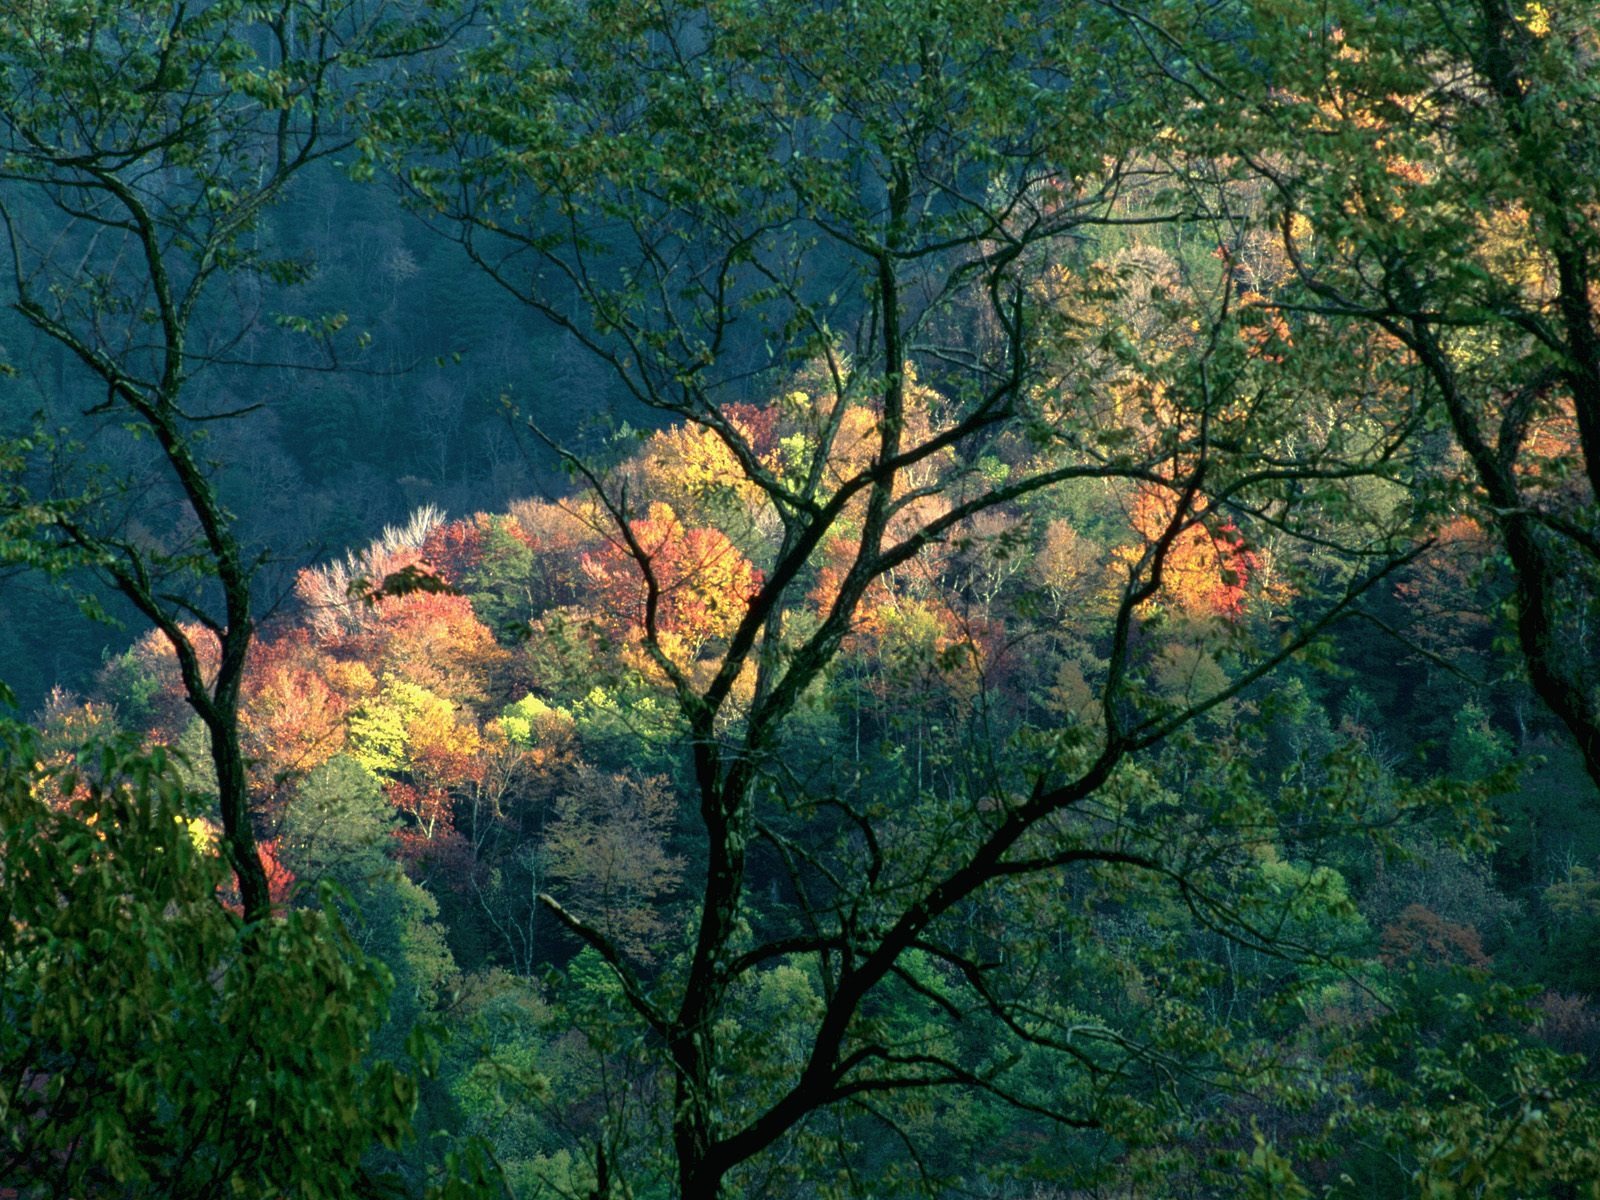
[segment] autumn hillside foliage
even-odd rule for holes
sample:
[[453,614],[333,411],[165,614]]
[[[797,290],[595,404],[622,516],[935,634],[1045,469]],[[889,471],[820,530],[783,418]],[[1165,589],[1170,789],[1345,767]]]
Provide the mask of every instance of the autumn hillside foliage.
[[[8,6],[0,23],[0,385],[0,499],[0,587],[25,574],[94,616],[132,619],[131,644],[47,692],[104,642],[35,653],[38,604],[0,592],[0,624],[26,638],[28,726],[0,716],[0,1200],[489,1200],[1312,1200],[1600,1200],[1600,23],[1594,0],[1080,2],[458,0],[81,0]],[[292,547],[354,547],[317,564]]]
[[[598,929],[639,972],[673,972],[672,938],[699,863],[684,800],[683,726],[668,678],[644,634],[688,677],[707,680],[770,564],[773,518],[707,433],[674,426],[645,436],[607,474],[628,497],[626,533],[585,493],[454,519],[427,511],[359,553],[300,574],[297,612],[262,631],[253,646],[241,713],[260,835],[280,905],[303,908],[330,877],[355,890],[355,935],[394,963],[400,987],[392,1012],[486,1023],[492,1044],[466,1054],[440,1097],[453,1128],[499,1139],[515,1179],[569,1179],[564,1134],[542,1087],[610,1113],[615,1102],[597,1071],[643,1071],[578,993],[611,987],[598,960],[539,905],[539,892]],[[923,824],[931,845],[1005,800],[981,796],[967,816],[940,816],[938,797],[972,789],[987,756],[1031,745],[1045,726],[1070,730],[1058,754],[1093,748],[1120,580],[1168,540],[1160,585],[1139,608],[1132,672],[1145,703],[1176,710],[1227,689],[1244,645],[1278,636],[1319,574],[1315,553],[1270,534],[1254,542],[1234,519],[1151,483],[1094,481],[986,510],[871,585],[826,675],[806,695],[784,740],[782,768],[814,794],[875,796],[890,830]],[[1263,913],[1299,894],[1274,920],[1334,924],[1319,932],[1367,963],[1354,972],[1277,977],[1262,959],[1237,964],[1183,1003],[1200,1005],[1176,1024],[1127,1026],[1170,938],[1211,936],[1161,903],[1152,912],[1109,876],[1083,897],[1126,913],[1093,951],[1094,991],[1113,1016],[1073,1017],[1116,1044],[1136,1027],[1147,1048],[1198,1035],[1219,988],[1257,996],[1287,986],[1303,997],[1301,1022],[1264,1029],[1225,1069],[1271,1071],[1272,1040],[1362,1039],[1374,1030],[1370,972],[1488,986],[1516,907],[1472,910],[1448,887],[1432,901],[1383,874],[1357,909],[1334,873],[1285,860],[1267,837],[1226,851],[1233,885],[1250,878]],[[1406,789],[1356,687],[1336,725],[1309,700],[1324,684],[1309,672],[1275,694],[1249,689],[1202,718],[1212,762],[1198,767],[1158,758],[1090,812],[1094,822],[1138,821],[1181,785],[1237,806],[1239,780],[1281,776],[1284,792],[1353,816],[1353,804],[1391,806]],[[63,746],[83,723],[134,725],[148,742],[194,756],[198,741],[163,641],[150,635],[106,667],[99,699],[77,706],[63,697],[51,719]],[[1420,641],[1469,666],[1474,626],[1446,633],[1444,607],[1481,608],[1458,552],[1474,531],[1457,526],[1385,593]],[[807,470],[818,414],[802,390],[738,415],[776,472]],[[1026,442],[1000,443],[975,465],[946,455],[927,464],[906,507],[948,505],[975,472],[994,482],[1038,467]],[[853,553],[848,522],[820,548],[784,619],[785,638],[805,637],[834,603]],[[748,1002],[783,1029],[783,1005],[819,1005],[810,980],[773,973]],[[1562,1048],[1587,1027],[1588,1002],[1551,992],[1542,1019]],[[1025,888],[972,912],[979,925],[1048,910],[1047,896]],[[484,1071],[526,1087],[514,1135],[496,1123]],[[1194,1144],[1228,1147],[1231,1128],[1266,1111],[1235,1103]],[[798,878],[778,854],[762,865],[776,914]],[[1464,729],[1456,739],[1490,738],[1488,755],[1462,761],[1475,778],[1505,762],[1491,735]],[[758,683],[751,668],[738,681],[728,722],[738,722]],[[381,581],[408,570],[438,585],[386,593]],[[771,834],[782,854],[806,854],[797,823]],[[749,1051],[753,1072],[784,1070],[768,1048]],[[841,433],[832,452],[851,470],[857,444]],[[1600,912],[1597,888],[1560,911]],[[1292,1089],[1282,1095],[1284,1131],[1299,1121]],[[918,401],[935,421],[941,398],[924,387]],[[554,967],[564,973],[553,991],[535,982]],[[839,427],[871,426],[865,405]],[[1132,1154],[1166,1161],[1156,1142]]]
[[[456,874],[436,880],[456,892],[481,891],[496,870],[495,841],[510,835],[525,855],[526,822],[544,823],[571,788],[596,789],[602,767],[626,795],[651,774],[627,769],[626,740],[664,738],[672,725],[665,680],[640,645],[648,610],[672,659],[691,672],[713,662],[763,578],[763,507],[714,436],[672,427],[649,436],[615,471],[635,484],[628,533],[621,536],[586,497],[514,504],[508,513],[450,520],[426,508],[358,553],[300,573],[297,616],[266,629],[253,645],[241,716],[263,836],[272,839],[305,778],[334,758],[347,756],[372,775],[398,813],[397,849],[405,859],[449,862]],[[1092,617],[1112,611],[1104,571],[1138,558],[1163,531],[1176,501],[1153,488],[1094,486],[1072,499],[1072,514],[1036,503],[989,511],[875,586],[852,626],[833,689],[814,703],[817,723],[847,721],[879,738],[909,728],[917,738],[975,705],[1016,714],[1038,706],[1038,688],[1093,653]],[[1251,590],[1260,555],[1230,522],[1193,520],[1174,544],[1161,591],[1149,603],[1182,619],[1146,648],[1155,663],[1169,640],[1215,649],[1233,624],[1252,621]],[[157,744],[195,749],[174,661],[160,636],[151,633],[108,667],[102,681],[119,714]],[[739,413],[777,469],[800,470],[818,417],[802,392]],[[787,617],[801,629],[825,613],[852,552],[846,532],[824,546],[805,592],[810,606]],[[834,442],[840,472],[859,466],[850,428],[873,418],[864,406]],[[382,582],[410,569],[441,585],[385,595]],[[1018,447],[982,467],[993,474],[1028,469],[1026,448]],[[924,487],[937,497],[961,467],[949,459],[926,475]],[[1039,613],[1059,610],[1074,595],[1072,635]],[[561,875],[578,881],[584,870],[569,848]],[[642,911],[659,897],[647,889],[634,899]],[[207,633],[196,626],[189,634],[206,654]],[[655,839],[671,835],[654,817]]]

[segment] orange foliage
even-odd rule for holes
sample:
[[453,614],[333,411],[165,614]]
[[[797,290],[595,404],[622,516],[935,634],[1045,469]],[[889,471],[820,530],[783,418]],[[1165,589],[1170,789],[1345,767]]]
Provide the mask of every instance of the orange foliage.
[[381,675],[393,674],[455,701],[481,700],[493,671],[507,658],[490,631],[476,616],[467,597],[456,594],[417,592],[402,596],[381,598],[372,605],[377,619],[345,644],[347,649]]
[[[1007,644],[1004,624],[978,604],[957,611],[947,575],[952,563],[952,550],[946,545],[931,547],[896,573],[873,579],[864,591],[844,643],[845,652],[871,664],[866,690],[886,700],[898,696],[930,701],[955,695],[969,698],[978,691],[999,681],[994,673],[1005,667]],[[820,566],[807,598],[820,617],[827,616],[837,601],[844,581],[860,550],[857,540],[841,535],[823,543],[816,556]]]
[[322,673],[329,661],[315,650],[305,630],[296,630],[275,641],[258,640],[253,644],[240,711],[244,750],[261,774],[272,780],[308,772],[342,750],[345,742],[344,719],[349,705]]
[[1241,325],[1238,332],[1241,339],[1246,344],[1248,356],[1270,363],[1283,362],[1283,351],[1292,345],[1291,329],[1280,311],[1270,306],[1265,296],[1255,291],[1244,291],[1240,297],[1240,303],[1256,320]]
[[842,415],[829,459],[826,477],[830,484],[837,486],[871,465],[876,455],[879,443],[878,421],[874,413],[866,407],[851,407]]
[[[1187,524],[1173,540],[1163,562],[1160,599],[1188,616],[1233,619],[1241,615],[1250,577],[1259,565],[1257,558],[1232,523],[1201,521]],[[1135,498],[1130,517],[1133,527],[1150,544],[1163,535],[1175,512],[1176,498],[1164,489],[1142,486]],[[1136,561],[1143,549],[1125,549],[1121,554],[1125,561]]]
[[867,683],[868,689],[886,700],[898,698],[914,707],[953,697],[969,701],[991,683],[990,672],[998,666],[1005,648],[1001,625],[986,618],[960,619],[944,605],[905,599],[863,610],[858,648],[866,651],[876,666],[876,676]]
[[[822,542],[812,560],[818,564],[817,578],[808,594],[808,601],[820,615],[825,616],[836,603],[845,579],[860,550],[858,538],[835,535]],[[874,580],[870,586],[867,602],[874,605],[886,602],[891,596],[882,580]]]
[[[658,502],[650,506],[649,516],[631,523],[630,532],[647,558],[659,590],[656,624],[658,631],[677,635],[692,655],[708,640],[728,636],[736,627],[762,580],[759,573],[722,532],[713,528],[686,528],[668,505]],[[627,546],[620,539],[609,542],[600,551],[584,556],[580,564],[598,605],[620,638],[630,638],[644,627],[648,592],[645,575]]]

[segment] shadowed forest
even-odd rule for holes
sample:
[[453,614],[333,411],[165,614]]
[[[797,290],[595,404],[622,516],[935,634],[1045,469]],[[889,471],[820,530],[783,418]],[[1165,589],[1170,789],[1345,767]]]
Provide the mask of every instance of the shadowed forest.
[[33,0],[0,6],[0,1151],[0,1197],[521,1198],[968,1197],[996,1200],[1600,1196],[1600,6],[1469,0],[1000,3],[560,0]]

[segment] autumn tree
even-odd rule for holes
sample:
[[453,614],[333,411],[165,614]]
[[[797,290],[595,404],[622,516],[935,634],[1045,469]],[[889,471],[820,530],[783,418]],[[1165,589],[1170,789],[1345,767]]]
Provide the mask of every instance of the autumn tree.
[[[736,628],[748,602],[759,586],[759,575],[724,533],[714,528],[686,528],[669,505],[655,501],[646,515],[629,523],[627,535],[609,543],[603,552],[583,558],[582,565],[591,593],[612,622],[617,637],[628,638],[636,630],[653,628],[659,638],[671,637],[683,646],[680,656],[692,663],[709,640],[726,638]],[[655,593],[637,571],[636,552],[642,552],[651,562]]]
[[554,817],[541,845],[548,872],[580,898],[572,908],[589,914],[609,941],[631,957],[647,963],[655,957],[652,948],[666,934],[667,922],[659,906],[679,881],[684,863],[664,848],[673,828],[675,799],[663,778],[632,779],[582,766],[573,772],[568,790],[556,799]]
[[[932,1015],[915,1039],[887,1011],[976,1012],[998,1040],[1116,1074],[1107,1061],[1080,1057],[1055,1026],[1025,1017],[969,921],[992,902],[1104,869],[1145,871],[1222,921],[1191,863],[1201,842],[1242,818],[1193,810],[1134,839],[1138,756],[1266,676],[1406,554],[1395,505],[1328,541],[1339,571],[1300,624],[1241,641],[1231,673],[1177,703],[1152,696],[1141,606],[1159,592],[1180,539],[1194,546],[1186,590],[1235,609],[1248,582],[1248,524],[1306,532],[1308,494],[1335,501],[1349,479],[1390,472],[1406,429],[1379,409],[1319,411],[1312,437],[1297,436],[1322,363],[1298,362],[1222,259],[1191,266],[1182,293],[1159,300],[1160,352],[1147,352],[1114,302],[1129,276],[1095,240],[1221,217],[1227,201],[1176,174],[1147,144],[1166,103],[1137,79],[1145,61],[1136,35],[1108,8],[1067,3],[1036,8],[765,3],[729,5],[505,7],[460,76],[428,82],[380,117],[380,132],[420,213],[457,240],[511,298],[546,315],[600,358],[642,408],[688,429],[658,450],[731,471],[720,494],[763,538],[745,586],[690,614],[669,537],[628,474],[566,445],[557,449],[589,489],[615,550],[585,569],[613,592],[678,711],[695,830],[691,927],[652,970],[599,907],[548,902],[553,916],[608,963],[627,1008],[672,1080],[672,1172],[679,1195],[704,1198],[816,1116],[936,1089],[964,1088],[1069,1126],[1101,1123],[1092,1088],[1041,1099],[1008,1077],[1001,1060],[961,1054]],[[792,770],[797,708],[830,671],[873,594],[893,595],[899,572],[1000,513],[1076,481],[1165,494],[1114,586],[1086,718],[1024,731],[943,797],[897,783],[877,797],[855,785],[814,794]],[[742,999],[783,970],[816,990],[754,1088],[742,1084],[759,1047],[728,1032]],[[697,671],[673,650],[675,622],[714,618],[712,658]],[[785,395],[794,423],[773,442],[749,421],[747,404]],[[788,898],[794,921],[765,917],[760,882]],[[596,1191],[612,1186],[603,1150],[593,1160]]]

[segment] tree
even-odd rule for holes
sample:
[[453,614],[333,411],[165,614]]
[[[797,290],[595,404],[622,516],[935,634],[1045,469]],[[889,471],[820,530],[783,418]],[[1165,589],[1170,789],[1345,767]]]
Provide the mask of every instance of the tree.
[[[1190,37],[1186,19],[1158,9],[1138,19],[1153,56],[1181,95],[1207,103],[1188,109],[1198,142],[1269,186],[1266,211],[1293,277],[1274,299],[1277,311],[1372,327],[1410,357],[1413,401],[1429,423],[1447,429],[1455,449],[1434,471],[1439,521],[1449,523],[1465,510],[1494,534],[1515,575],[1517,639],[1530,682],[1576,742],[1592,779],[1600,786],[1600,685],[1592,629],[1600,586],[1600,229],[1595,222],[1600,113],[1592,83],[1597,50],[1593,8],[1467,0],[1399,11],[1357,2],[1289,15],[1281,4],[1231,5],[1232,27],[1251,30],[1247,51]],[[1267,77],[1250,64],[1271,62]]]
[[[367,1055],[392,983],[381,966],[357,952],[330,907],[313,906],[253,930],[216,901],[229,869],[205,830],[208,802],[181,787],[172,759],[159,749],[145,755],[115,743],[85,748],[81,765],[43,767],[33,735],[7,722],[0,730],[0,1006],[6,1015],[0,1035],[0,1188],[22,1200],[69,1195],[224,1197],[295,1195],[330,1199],[379,1194],[380,1182],[363,1163],[374,1146],[394,1147],[408,1136],[418,1088],[414,1076]],[[52,791],[72,797],[62,805],[45,802]]]
[[[765,3],[660,6],[543,4],[501,10],[459,77],[427,82],[379,122],[416,204],[517,300],[553,320],[607,364],[643,409],[716,437],[737,469],[728,494],[757,497],[774,536],[754,554],[750,594],[724,605],[711,661],[694,671],[672,649],[674,578],[629,481],[568,446],[559,450],[590,489],[635,580],[637,638],[680,713],[698,881],[687,935],[653,971],[596,914],[546,901],[555,917],[611,967],[643,1054],[658,1052],[672,1082],[672,1177],[683,1197],[720,1196],[730,1176],[825,1112],[874,1112],[916,1144],[887,1106],[915,1093],[960,1088],[1041,1120],[1094,1128],[1107,1119],[1100,1083],[1137,1074],[1131,1040],[1109,1032],[1089,1051],[1072,1041],[1072,1013],[1033,1011],[1007,980],[1003,908],[1093,892],[1102,873],[1137,872],[1237,938],[1257,927],[1220,896],[1261,883],[1243,847],[1271,817],[1222,803],[1238,779],[1174,794],[1134,761],[1264,678],[1407,556],[1404,506],[1393,492],[1368,522],[1346,501],[1348,480],[1398,473],[1408,413],[1328,403],[1330,354],[1300,357],[1217,258],[1184,264],[1175,293],[1144,286],[1152,306],[1117,305],[1145,273],[1106,249],[1120,238],[1226,213],[1226,198],[1172,172],[1148,136],[1166,116],[1165,101],[1140,80],[1138,38],[1113,10],[1094,6]],[[1087,718],[1010,727],[944,773],[938,790],[908,785],[892,754],[854,782],[813,791],[798,768],[797,708],[829,676],[871,597],[894,599],[913,565],[998,511],[1011,517],[1084,480],[1132,498],[1141,486],[1164,493],[1107,605]],[[1319,534],[1338,573],[1298,624],[1237,637],[1230,674],[1176,701],[1145,686],[1153,661],[1142,606],[1159,592],[1175,545],[1196,543],[1192,574],[1214,569],[1221,608],[1237,609],[1251,528]],[[739,1005],[783,970],[816,993],[780,1042],[736,1036]],[[1077,1064],[1085,1086],[1043,1094],[1009,1072],[1026,1051]],[[747,404],[777,394],[790,414],[774,448],[757,443]],[[989,1039],[953,1039],[950,1013],[973,1014]],[[616,1161],[597,1152],[594,1185],[603,1194]],[[1314,501],[1343,506],[1331,532]],[[1149,1037],[1183,1042],[1175,1027],[1154,1023]],[[766,911],[760,884],[787,903]]]
[[459,975],[436,919],[439,909],[433,897],[403,874],[391,856],[398,817],[373,774],[349,756],[337,754],[308,773],[285,811],[280,838],[285,860],[303,883],[301,903],[315,901],[315,887],[325,881],[337,884],[342,894],[341,917],[361,951],[388,966],[394,977],[387,1024],[378,1040],[385,1051],[396,1052],[421,1013],[440,1006]]
[[678,883],[683,863],[667,854],[662,846],[673,825],[673,798],[661,778],[632,779],[605,775],[587,766],[573,771],[570,791],[556,799],[554,817],[542,843],[548,873],[584,899],[571,907],[591,915],[610,943],[636,960],[648,962],[654,957],[651,948],[666,934],[666,924],[656,906]]
[[[3,501],[22,534],[3,543],[8,559],[92,568],[168,639],[177,657],[185,697],[207,730],[226,849],[250,920],[266,917],[271,899],[252,828],[239,725],[240,692],[255,624],[252,578],[257,561],[240,539],[202,448],[206,423],[240,416],[256,405],[230,408],[204,387],[205,371],[242,358],[262,332],[261,291],[307,278],[308,265],[262,244],[262,220],[296,175],[351,145],[346,106],[375,61],[416,50],[441,35],[432,8],[291,0],[262,5],[236,0],[194,5],[172,0],[27,5],[9,13],[0,36],[0,224],[5,228],[11,308],[39,335],[64,347],[84,371],[90,412],[153,442],[159,483],[80,475],[75,450],[34,436],[16,443],[45,487],[69,490],[36,494],[10,481]],[[123,514],[138,502],[165,509],[170,535],[128,525]],[[289,324],[325,343],[340,320],[292,317]],[[217,660],[208,671],[199,639],[214,640]]]

